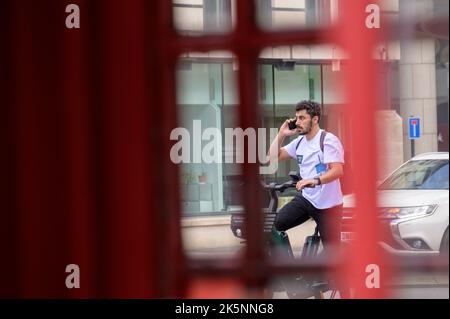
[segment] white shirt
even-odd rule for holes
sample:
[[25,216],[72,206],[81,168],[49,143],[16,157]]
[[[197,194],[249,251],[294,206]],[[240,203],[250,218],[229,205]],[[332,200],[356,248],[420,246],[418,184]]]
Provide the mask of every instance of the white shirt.
[[[322,130],[320,130],[309,142],[305,136],[301,135],[288,144],[284,148],[290,156],[298,162],[300,171],[300,176],[304,179],[312,179],[325,173],[328,168],[328,163],[344,163],[344,153],[342,145],[339,139],[328,131],[324,140],[324,152],[322,153],[320,146],[320,138]],[[343,198],[339,178],[329,183],[320,185],[313,188],[303,188],[302,193],[303,197],[310,201],[313,206],[319,209],[324,209],[339,205],[343,203]],[[296,151],[296,147],[300,139],[302,139]]]

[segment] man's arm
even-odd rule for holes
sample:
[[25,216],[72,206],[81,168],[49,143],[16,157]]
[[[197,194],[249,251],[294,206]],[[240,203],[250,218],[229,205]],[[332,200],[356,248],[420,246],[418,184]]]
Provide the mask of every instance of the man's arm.
[[280,161],[289,160],[287,159],[292,159],[291,157],[286,150],[282,147],[285,137],[285,136],[280,133],[278,133],[276,137],[272,143],[269,149],[268,154],[269,158],[272,160],[276,158]]
[[343,164],[341,163],[331,163],[327,165],[329,165],[329,169],[327,172],[320,176],[320,180],[322,184],[330,183],[331,182],[343,176]]
[[[327,184],[343,176],[343,164],[341,163],[329,163],[329,168],[326,173],[325,173],[319,177],[320,179],[320,184]],[[307,180],[302,180],[297,183],[296,187],[298,191],[302,190],[305,187],[314,187],[318,185],[319,185],[319,181],[315,179],[305,179]]]
[[293,119],[287,119],[280,128],[279,132],[273,141],[270,147],[268,152],[268,156],[271,162],[272,161],[278,158],[278,161],[282,161],[287,160],[292,158],[286,150],[282,147],[284,140],[287,136],[291,136],[296,134],[296,130],[289,130],[288,126],[290,121]]

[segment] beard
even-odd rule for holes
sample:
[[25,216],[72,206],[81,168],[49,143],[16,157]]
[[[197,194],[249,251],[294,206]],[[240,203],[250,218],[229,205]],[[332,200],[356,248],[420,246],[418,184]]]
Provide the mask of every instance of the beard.
[[312,125],[312,118],[309,122],[307,127],[300,130],[301,129],[297,129],[299,130],[299,135],[305,135],[309,133],[310,131],[311,133]]

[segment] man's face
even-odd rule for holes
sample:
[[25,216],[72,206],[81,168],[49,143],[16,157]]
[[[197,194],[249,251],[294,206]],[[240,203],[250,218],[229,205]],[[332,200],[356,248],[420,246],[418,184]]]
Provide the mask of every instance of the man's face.
[[297,131],[298,131],[300,135],[304,135],[308,134],[311,130],[313,125],[313,120],[310,115],[305,111],[307,110],[301,110],[296,112],[296,119]]

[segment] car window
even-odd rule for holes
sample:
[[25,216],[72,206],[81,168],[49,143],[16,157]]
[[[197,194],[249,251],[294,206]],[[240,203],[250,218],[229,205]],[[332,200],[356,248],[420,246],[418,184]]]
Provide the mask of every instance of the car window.
[[442,189],[440,188],[448,189],[449,187],[449,167],[448,162],[447,164],[442,166],[433,173],[424,181],[420,187],[422,189]]
[[418,161],[411,161],[402,166],[391,175],[380,185],[379,189],[387,190],[388,189],[449,189],[449,160],[420,160]]

